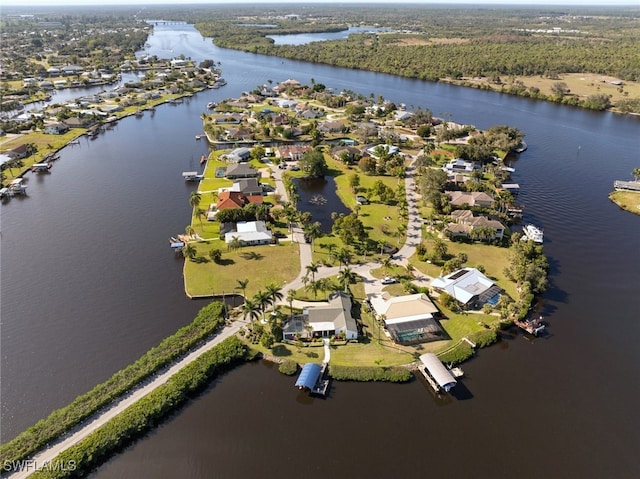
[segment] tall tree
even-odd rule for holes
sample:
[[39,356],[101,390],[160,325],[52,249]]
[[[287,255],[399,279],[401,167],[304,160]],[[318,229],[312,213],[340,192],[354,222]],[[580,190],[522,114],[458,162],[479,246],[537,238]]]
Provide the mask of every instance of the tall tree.
[[247,278],[248,279],[236,280],[238,286],[237,287],[242,290],[243,294],[243,297],[246,298],[246,289],[249,283],[249,279]]
[[194,191],[190,193],[189,203],[194,209],[198,207],[201,201],[201,195],[198,191]]
[[243,319],[247,319],[248,316],[252,322],[260,317],[260,310],[261,312],[260,306],[256,301],[245,298],[244,303],[242,307]]

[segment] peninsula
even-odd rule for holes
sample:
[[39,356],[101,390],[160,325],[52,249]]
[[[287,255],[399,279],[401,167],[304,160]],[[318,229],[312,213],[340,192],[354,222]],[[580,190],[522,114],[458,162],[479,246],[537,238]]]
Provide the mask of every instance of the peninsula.
[[[276,83],[268,82],[239,97],[219,102],[213,111],[202,115],[205,134],[212,147],[197,190],[191,194],[192,219],[177,249],[185,258],[185,290],[190,297],[238,298],[242,305],[230,314],[252,321],[243,333],[249,344],[276,359],[302,362],[319,356],[310,348],[329,338],[337,347],[331,354],[332,365],[390,367],[414,362],[418,351],[436,352],[447,363],[458,363],[473,354],[473,348],[495,342],[498,330],[513,322],[532,332],[526,320],[536,295],[546,288],[547,263],[540,245],[511,230],[521,216],[523,205],[517,204],[517,186],[509,182],[508,156],[523,150],[523,132],[500,124],[485,131],[433,116],[429,110],[411,110],[381,98],[370,98],[348,91],[334,92],[324,84],[305,85],[292,78]],[[349,213],[332,213],[330,222],[321,223],[308,211],[310,202],[329,208],[321,192],[302,202],[304,183],[332,178],[323,188],[334,188]],[[314,319],[339,302],[344,313],[331,321]]]

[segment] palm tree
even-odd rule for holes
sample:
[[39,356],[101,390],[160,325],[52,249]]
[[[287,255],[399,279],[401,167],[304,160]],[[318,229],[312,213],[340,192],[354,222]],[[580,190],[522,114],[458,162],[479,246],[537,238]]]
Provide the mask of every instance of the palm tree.
[[282,288],[275,283],[271,283],[266,286],[266,292],[269,296],[271,304],[275,306],[277,302],[283,299]]
[[186,244],[181,250],[183,257],[193,260],[195,257],[197,253],[197,251],[194,246],[190,244]]
[[311,274],[311,280],[315,282],[315,275],[318,271],[319,265],[316,263],[312,262],[306,266],[306,271]]
[[326,247],[328,251],[328,261],[331,262],[332,262],[334,257],[335,251],[337,248],[336,244],[332,243],[330,243],[326,245]]
[[316,221],[312,223],[305,225],[304,230],[305,235],[310,238],[312,247],[312,251],[315,251],[315,239],[322,235],[321,227],[321,223]]
[[314,299],[317,298],[317,292],[319,288],[319,281],[308,281],[305,285],[305,287],[304,287],[306,291],[311,290],[312,290],[314,295]]
[[245,279],[241,280],[236,280],[238,285],[238,288],[242,290],[243,294],[243,297],[246,298],[246,289],[248,285],[249,281],[249,279]]
[[640,166],[639,168],[635,168],[632,172],[632,174],[634,177],[635,181],[639,181],[638,180],[640,177]]
[[316,288],[320,290],[323,294],[323,296],[325,296],[327,291],[332,289],[334,286],[333,282],[328,278],[321,278],[315,282],[316,284]]
[[203,228],[203,224],[202,221],[207,215],[207,211],[203,209],[198,207],[199,208],[196,208],[195,214],[199,221],[201,228]]
[[200,203],[201,199],[201,194],[197,191],[192,191],[189,199],[189,203],[194,209],[198,207]]
[[345,268],[346,267],[350,264],[352,259],[352,254],[351,252],[348,248],[344,247],[340,249],[336,255],[336,257],[340,263],[340,270],[344,264]]
[[345,293],[349,291],[349,285],[355,283],[357,280],[358,275],[352,270],[348,267],[345,267],[338,275],[338,281],[342,287]]
[[253,296],[253,301],[257,303],[262,313],[262,322],[266,322],[265,318],[265,314],[266,310],[271,303],[271,298],[268,292],[260,290]]
[[242,246],[242,243],[238,236],[233,236],[231,241],[230,241],[228,245],[229,249],[236,251]]
[[384,269],[386,275],[387,274],[392,263],[392,261],[390,257],[385,257],[381,260],[381,264]]
[[243,319],[249,317],[252,323],[260,317],[260,307],[258,303],[249,299],[245,299],[244,303],[242,307]]
[[292,320],[293,318],[293,308],[292,304],[295,299],[296,294],[295,290],[291,289],[290,288],[287,292],[287,296],[286,298],[290,308],[290,316]]

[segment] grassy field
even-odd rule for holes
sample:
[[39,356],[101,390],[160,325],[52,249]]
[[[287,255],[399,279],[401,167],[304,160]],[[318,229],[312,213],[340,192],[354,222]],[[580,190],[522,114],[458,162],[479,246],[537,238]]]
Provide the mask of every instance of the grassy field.
[[[610,82],[618,80],[617,78],[593,73],[572,73],[568,74],[561,74],[557,79],[553,79],[536,76],[522,76],[508,79],[506,78],[501,79],[507,86],[517,81],[522,83],[526,88],[537,87],[543,94],[553,96],[552,88],[555,83],[562,82],[566,84],[571,94],[581,98],[585,98],[592,95],[603,94],[610,96],[611,102],[614,105],[621,100],[629,98],[640,98],[640,82],[626,82],[622,85],[615,85]],[[487,84],[495,89],[499,89],[499,85],[492,84],[490,78],[466,78],[462,81],[479,85],[483,84]],[[451,83],[459,83],[453,79]]]
[[614,191],[608,196],[612,201],[621,208],[625,210],[635,214],[640,215],[640,192],[622,191]]
[[[196,247],[197,253],[196,261],[185,260],[184,273],[186,279],[185,284],[186,293],[190,296],[208,295],[237,292],[242,293],[237,287],[237,280],[249,279],[246,295],[250,296],[271,283],[282,285],[291,281],[296,277],[300,270],[299,253],[299,246],[294,243],[284,243],[277,245],[265,245],[240,248],[236,251],[228,251],[225,243],[221,239],[204,243],[191,243]],[[214,248],[219,249],[223,252],[222,258],[219,264],[212,262],[208,256],[209,251]]]

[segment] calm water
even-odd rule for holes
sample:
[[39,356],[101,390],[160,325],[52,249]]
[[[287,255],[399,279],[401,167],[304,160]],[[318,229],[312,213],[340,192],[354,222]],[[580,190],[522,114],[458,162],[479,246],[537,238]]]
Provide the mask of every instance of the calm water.
[[326,233],[330,233],[333,222],[331,217],[332,213],[350,214],[351,210],[347,208],[337,196],[335,181],[333,177],[294,180],[299,197],[298,206],[299,210],[311,213],[313,222],[317,221],[321,223],[321,230]]
[[235,95],[264,82],[295,78],[306,83],[311,78],[332,88],[352,90],[430,109],[433,113],[483,128],[502,123],[524,130],[529,148],[514,164],[526,218],[545,229],[545,248],[552,265],[552,284],[544,299],[543,312],[552,322],[548,336],[532,341],[516,333],[465,364],[464,390],[448,401],[437,402],[419,380],[406,385],[333,383],[330,399],[322,401],[301,396],[288,378],[263,363],[245,365],[217,380],[210,389],[163,425],[94,472],[96,478],[246,477],[259,470],[263,477],[291,477],[303,471],[306,476],[413,477],[442,473],[504,478],[575,477],[635,477],[640,469],[638,453],[640,350],[637,346],[640,310],[640,219],[620,210],[606,199],[614,179],[626,179],[638,164],[640,120],[606,113],[594,113],[485,92],[218,49],[188,26],[161,28],[150,40],[150,53],[172,50],[198,60],[209,58],[221,61],[227,87],[203,92],[182,105],[161,107],[152,115],[122,120],[115,130],[64,150],[50,175],[29,178],[29,197],[2,205],[2,298],[2,440],[6,440],[111,375],[192,318],[203,304],[186,300],[182,290],[181,263],[169,250],[166,239],[185,228],[189,215],[188,196],[193,187],[182,182],[180,171],[195,168],[205,145],[194,141],[206,103]]

